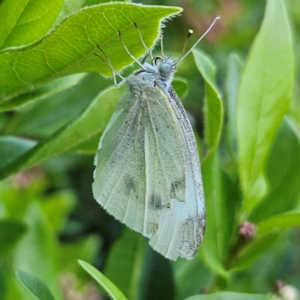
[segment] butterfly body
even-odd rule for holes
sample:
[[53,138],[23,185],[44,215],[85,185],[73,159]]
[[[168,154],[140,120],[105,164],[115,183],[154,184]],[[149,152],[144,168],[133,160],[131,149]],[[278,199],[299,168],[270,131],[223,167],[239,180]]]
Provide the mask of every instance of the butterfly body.
[[198,154],[192,129],[186,113],[171,84],[176,68],[175,62],[167,57],[153,59],[152,64],[143,63],[143,68],[130,75],[127,80],[129,90],[120,101],[115,112],[101,137],[95,161],[96,168],[94,174],[93,192],[95,198],[109,213],[132,229],[141,233],[150,239],[149,244],[157,251],[166,257],[175,260],[178,256],[190,259],[195,255],[203,238],[206,220],[205,216],[204,195]]

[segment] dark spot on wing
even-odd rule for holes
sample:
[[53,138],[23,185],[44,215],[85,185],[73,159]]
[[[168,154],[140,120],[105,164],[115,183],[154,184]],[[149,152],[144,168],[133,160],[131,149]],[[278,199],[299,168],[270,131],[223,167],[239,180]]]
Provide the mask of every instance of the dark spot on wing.
[[156,210],[161,209],[162,205],[160,204],[162,204],[161,197],[154,194],[153,193],[150,197],[150,200],[149,205],[151,209]]
[[148,224],[147,233],[150,234],[155,234],[157,232],[158,228],[158,224],[150,222]]
[[202,237],[204,235],[206,227],[206,212],[204,212],[202,216],[199,218],[200,230],[198,230],[202,233]]
[[135,191],[136,187],[136,185],[133,179],[134,178],[129,177],[127,178],[125,178],[125,186],[127,191],[133,191],[131,190]]
[[182,235],[183,240],[183,244],[181,246],[181,251],[186,254],[189,254],[189,257],[192,257],[198,249],[198,242],[195,243],[194,230],[194,221],[198,222],[196,221],[198,220],[192,220],[194,219],[191,218],[187,219],[183,222],[181,227],[183,236]]
[[183,179],[177,180],[171,183],[171,187],[170,194],[171,198],[176,198],[177,191],[182,190],[184,189],[185,191],[185,178],[181,178]]

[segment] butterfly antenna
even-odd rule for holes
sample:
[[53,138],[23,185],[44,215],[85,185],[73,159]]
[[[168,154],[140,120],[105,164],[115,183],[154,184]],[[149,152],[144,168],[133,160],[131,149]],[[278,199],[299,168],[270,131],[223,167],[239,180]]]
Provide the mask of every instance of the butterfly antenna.
[[213,27],[220,19],[222,17],[218,16],[217,16],[209,27],[206,31],[196,42],[187,53],[179,58],[176,62],[177,65],[180,62],[191,53],[191,52],[198,44],[210,31]]
[[180,57],[182,57],[184,54],[186,49],[187,43],[187,42],[189,38],[193,33],[193,30],[189,29],[186,37],[184,46]]
[[152,50],[149,51],[149,50],[146,45],[139,29],[136,23],[134,21],[134,26],[135,26],[138,32],[139,36],[144,48],[146,51],[146,58],[148,55],[152,58],[150,59],[153,59],[152,52]]

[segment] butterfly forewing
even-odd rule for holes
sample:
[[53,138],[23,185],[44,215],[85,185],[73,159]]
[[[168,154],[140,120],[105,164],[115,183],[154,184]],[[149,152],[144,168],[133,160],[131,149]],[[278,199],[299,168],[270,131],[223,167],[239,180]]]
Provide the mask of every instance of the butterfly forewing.
[[98,153],[95,161],[96,167],[93,188],[95,198],[106,210],[131,228],[149,237],[156,233],[159,228],[159,218],[162,208],[170,208],[170,199],[175,198],[180,202],[185,202],[185,184],[184,159],[182,151],[183,141],[178,127],[176,118],[168,101],[159,89],[146,86],[142,94],[135,97],[131,94],[127,94],[120,102],[116,111],[100,141]]
[[144,197],[146,188],[145,181],[145,155],[143,147],[140,146],[144,144],[144,128],[141,122],[142,117],[142,113],[139,109],[138,103],[126,95],[121,100],[113,116],[100,140],[99,147],[95,161],[96,168],[94,175],[93,191],[95,199],[111,214],[123,222],[127,221],[128,226],[140,232],[143,230],[143,219],[140,215],[145,211],[145,205],[144,201],[138,201]]

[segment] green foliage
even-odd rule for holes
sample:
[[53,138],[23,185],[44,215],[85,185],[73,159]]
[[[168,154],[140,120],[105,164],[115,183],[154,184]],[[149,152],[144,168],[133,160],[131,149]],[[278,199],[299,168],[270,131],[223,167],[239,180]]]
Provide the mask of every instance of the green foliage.
[[[236,10],[228,8],[232,1],[222,1],[218,4],[205,1],[189,1],[181,19],[177,17],[167,23],[164,38],[165,52],[172,50],[175,57],[180,57],[186,26],[199,27],[198,36],[205,31],[210,16],[221,14],[222,19],[197,49],[178,68],[178,75],[172,84],[191,115],[202,163],[202,171],[207,213],[206,233],[198,255],[190,261],[179,259],[175,262],[170,262],[149,248],[147,239],[121,225],[104,211],[92,198],[91,187],[94,155],[101,135],[126,87],[115,88],[104,76],[112,76],[112,71],[107,62],[108,57],[114,69],[127,75],[136,68],[128,68],[133,62],[120,41],[119,34],[132,55],[137,58],[146,53],[140,35],[149,49],[157,42],[163,23],[181,12],[181,8],[157,5],[158,1],[143,1],[153,5],[140,5],[122,1],[82,0],[70,1],[13,0],[0,2],[0,179],[0,255],[0,300],[90,299],[94,295],[107,294],[114,299],[199,300],[229,299],[254,300],[271,299],[275,280],[282,279],[299,290],[299,234],[296,228],[300,226],[300,145],[299,132],[300,124],[299,85],[299,58],[294,56],[295,50],[299,50],[300,11],[299,0],[236,1]],[[158,4],[170,5],[172,1],[164,0]]]
[[221,96],[215,83],[216,72],[216,68],[214,64],[208,56],[198,50],[194,50],[193,52],[196,65],[198,69],[203,77],[205,84],[205,123],[205,139],[210,152],[214,153],[218,145],[220,138],[221,131],[223,120],[223,105],[221,100]]
[[[111,250],[104,270],[104,274],[114,282],[124,293],[128,299],[136,299],[139,292],[140,292],[139,288],[141,284],[141,280],[143,275],[143,264],[144,260],[145,252],[147,245],[146,241],[144,237],[128,229],[125,229],[121,237],[116,241]],[[118,269],[118,275],[114,270]]]
[[[35,43],[25,48],[10,50],[0,53],[0,63],[1,67],[0,86],[2,101],[9,101],[9,96],[29,90],[32,85],[44,83],[59,77],[80,72],[97,72],[104,75],[111,75],[111,69],[105,62],[96,57],[95,53],[101,54],[97,47],[101,48],[110,59],[112,64],[116,70],[123,68],[133,60],[126,53],[118,37],[118,31],[122,32],[124,40],[133,55],[138,57],[144,52],[139,37],[136,33],[134,23],[138,24],[141,34],[145,36],[144,41],[148,47],[152,46],[157,36],[159,28],[159,21],[163,18],[181,12],[179,8],[136,6],[129,3],[110,3],[97,6],[88,7],[68,17],[50,33]],[[148,33],[145,34],[145,27]]]
[[266,163],[266,175],[270,189],[270,193],[264,197],[254,210],[250,216],[249,219],[254,222],[258,222],[264,220],[270,216],[292,210],[297,208],[299,201],[299,191],[300,177],[298,171],[300,167],[300,145],[299,136],[293,127],[293,124],[286,117],[282,122],[278,130]]
[[26,227],[24,223],[11,219],[7,219],[0,222],[0,242],[1,246],[0,251],[0,258],[6,253],[13,249],[20,239],[26,232]]
[[237,140],[236,119],[236,110],[238,87],[239,83],[242,69],[243,68],[243,64],[239,56],[235,53],[231,53],[228,57],[227,71],[226,76],[226,86],[225,84],[227,98],[225,103],[226,107],[227,123],[227,130],[226,135],[229,155],[233,156],[236,160],[236,151],[237,153],[236,144]]
[[202,172],[207,175],[203,179],[207,208],[207,228],[206,237],[201,248],[204,259],[211,268],[217,273],[227,278],[228,276],[222,265],[223,255],[225,254],[224,249],[225,236],[220,236],[227,233],[224,226],[226,226],[225,212],[223,202],[223,197],[221,193],[221,173],[218,156],[216,151],[220,138],[223,119],[223,106],[220,94],[215,84],[216,68],[210,58],[198,50],[193,52],[196,65],[203,77],[205,84],[205,124],[206,128],[205,135],[206,142],[209,148],[207,156],[202,165]]
[[275,134],[289,106],[293,93],[294,71],[294,65],[292,37],[287,15],[285,10],[283,1],[268,1],[264,21],[250,52],[244,68],[239,89],[237,104],[237,134],[239,158],[238,162],[239,172],[244,199],[243,203],[245,212],[250,211],[256,205],[267,192],[267,184],[264,173],[265,162],[271,146]]
[[125,300],[127,299],[119,289],[99,271],[95,268],[89,264],[83,261],[79,260],[79,264],[99,283],[107,292],[114,300]]
[[16,270],[15,275],[16,273],[16,276],[19,281],[29,293],[33,295],[35,299],[40,300],[55,300],[55,299],[50,290],[45,283],[36,277],[26,272],[20,270]]
[[[42,162],[47,159],[73,149],[74,148],[80,149],[80,144],[88,141],[93,138],[94,135],[99,135],[99,133],[103,131],[114,110],[121,93],[122,89],[119,90],[119,93],[109,88],[99,94],[89,106],[78,117],[74,119],[72,123],[66,125],[55,132],[46,139],[41,142],[22,155],[16,156],[13,162],[3,167],[0,172],[0,178],[4,178],[11,174],[21,170],[35,165]],[[110,102],[106,100],[110,98]],[[99,117],[101,121],[97,121]]]
[[2,50],[6,48],[22,46],[30,44],[44,37],[46,33],[50,30],[64,5],[64,0],[56,0],[46,3],[41,0],[14,0],[12,1],[2,1],[0,8],[0,18],[2,21],[0,35],[0,49]]
[[188,83],[186,79],[184,78],[179,77],[175,77],[172,83],[172,85],[176,91],[180,99],[185,98],[183,97],[187,94],[188,88]]
[[33,90],[20,94],[15,97],[13,97],[7,101],[0,103],[0,111],[6,111],[14,108],[26,103],[27,102],[41,99],[45,97],[56,93],[62,91],[71,87],[82,79],[86,74],[76,74],[74,75],[68,76],[54,80],[47,84],[37,87]]
[[255,295],[236,293],[228,292],[224,292],[222,293],[217,293],[213,295],[197,296],[187,298],[186,300],[271,300],[272,298],[272,296],[260,295]]

